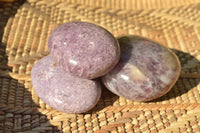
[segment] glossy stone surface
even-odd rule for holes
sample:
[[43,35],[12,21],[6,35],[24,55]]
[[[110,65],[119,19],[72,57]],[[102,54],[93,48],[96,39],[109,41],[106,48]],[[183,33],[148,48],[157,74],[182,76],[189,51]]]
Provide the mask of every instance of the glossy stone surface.
[[119,39],[119,43],[121,48],[121,57],[119,62],[116,67],[103,77],[102,79],[105,85],[109,90],[118,95],[125,98],[136,101],[147,101],[152,100],[161,96],[167,93],[176,82],[180,74],[180,63],[176,55],[170,50],[156,43],[141,37],[137,36],[126,36]]
[[32,84],[35,91],[40,98],[47,104],[59,111],[69,113],[82,113],[87,111],[94,107],[98,101],[101,95],[101,89],[100,84],[96,81],[94,80],[82,79],[72,76],[68,74],[57,66],[50,56],[46,56],[37,62],[33,67],[31,73]]
[[64,70],[72,75],[80,77],[85,78],[91,79],[99,77],[105,74],[109,71],[116,65],[119,60],[120,55],[120,51],[119,45],[116,39],[105,29],[90,23],[84,22],[70,22],[62,25],[56,28],[51,34],[48,41],[48,46],[50,53],[52,57]]

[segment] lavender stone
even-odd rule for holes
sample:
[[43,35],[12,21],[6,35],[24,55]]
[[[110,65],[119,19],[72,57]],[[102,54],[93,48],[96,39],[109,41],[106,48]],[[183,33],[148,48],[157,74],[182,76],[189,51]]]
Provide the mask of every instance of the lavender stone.
[[147,101],[152,100],[161,96],[168,92],[177,80],[180,74],[180,63],[176,55],[170,50],[154,42],[141,37],[135,36],[126,36],[119,39],[119,43],[121,48],[121,57],[119,62],[114,69],[107,74],[102,78],[103,82],[108,89],[119,96],[124,97],[131,100],[138,101]]
[[90,23],[84,22],[70,22],[62,25],[56,28],[51,34],[48,41],[48,46],[50,53],[52,57],[59,65],[64,70],[72,75],[80,77],[85,78],[91,79],[99,77],[105,74],[113,68],[117,63],[119,61],[120,53],[119,45],[117,41],[108,31],[103,28]]
[[59,111],[69,113],[81,113],[85,112],[89,110],[95,106],[99,99],[101,94],[101,90],[100,85],[97,81],[93,80],[83,79],[72,76],[68,74],[57,66],[50,56],[46,56],[37,62],[33,67],[31,72],[31,76],[33,87],[38,96],[47,104]]

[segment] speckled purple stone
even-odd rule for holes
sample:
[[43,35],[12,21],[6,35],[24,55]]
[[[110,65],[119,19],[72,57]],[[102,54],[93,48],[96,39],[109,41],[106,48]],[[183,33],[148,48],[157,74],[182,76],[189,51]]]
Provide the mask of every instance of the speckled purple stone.
[[102,79],[105,85],[109,90],[118,95],[125,98],[136,101],[147,101],[152,100],[161,96],[168,92],[175,83],[180,75],[180,63],[176,55],[166,48],[156,43],[141,37],[135,36],[126,36],[119,39],[119,43],[121,48],[121,57],[119,62],[114,69],[107,74]]
[[70,22],[62,25],[56,28],[51,34],[48,41],[48,46],[50,53],[52,57],[64,70],[72,75],[80,77],[85,78],[91,79],[99,77],[105,74],[109,71],[116,65],[119,60],[120,55],[120,51],[119,45],[116,39],[105,29],[93,24],[85,22]]
[[98,101],[101,95],[101,90],[100,85],[97,81],[93,80],[83,79],[72,76],[68,74],[57,66],[50,56],[46,56],[37,62],[33,67],[31,73],[32,84],[35,91],[40,98],[47,104],[59,111],[69,113],[82,113],[87,111],[94,107]]

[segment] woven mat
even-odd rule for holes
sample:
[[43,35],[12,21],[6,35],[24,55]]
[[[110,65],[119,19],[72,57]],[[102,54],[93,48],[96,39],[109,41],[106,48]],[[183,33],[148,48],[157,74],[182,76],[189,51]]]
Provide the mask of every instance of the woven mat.
[[[43,0],[16,1],[0,4],[0,96],[0,133],[19,132],[35,133],[38,132],[71,132],[75,133],[79,132],[84,133],[101,132],[110,133],[147,133],[192,132],[200,132],[200,34],[200,0],[129,0]],[[117,37],[125,35],[138,35],[149,38],[162,44],[172,49],[178,56],[182,65],[181,75],[177,82],[170,92],[158,99],[148,102],[137,102],[131,101],[113,94],[104,88],[102,96],[100,100],[94,109],[84,114],[70,114],[62,113],[53,109],[38,98],[31,85],[30,72],[33,64],[43,57],[48,54],[47,43],[48,36],[53,29],[59,25],[74,20],[80,20],[94,23],[106,28]]]

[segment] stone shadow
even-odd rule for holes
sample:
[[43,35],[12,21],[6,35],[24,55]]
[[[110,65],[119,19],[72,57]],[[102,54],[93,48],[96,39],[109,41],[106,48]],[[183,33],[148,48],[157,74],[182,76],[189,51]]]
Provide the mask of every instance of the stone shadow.
[[6,53],[6,43],[2,41],[3,39],[4,34],[4,30],[8,21],[9,18],[14,16],[20,7],[25,1],[20,0],[16,1],[12,0],[14,1],[4,2],[0,2],[0,132],[4,133],[21,132],[49,132],[58,133],[62,132],[58,127],[51,125],[49,121],[48,116],[42,114],[37,110],[38,106],[39,105],[36,105],[32,99],[32,95],[30,91],[25,87],[23,83],[25,81],[20,81],[9,76],[9,72],[12,72],[12,67],[8,66],[8,57]]

